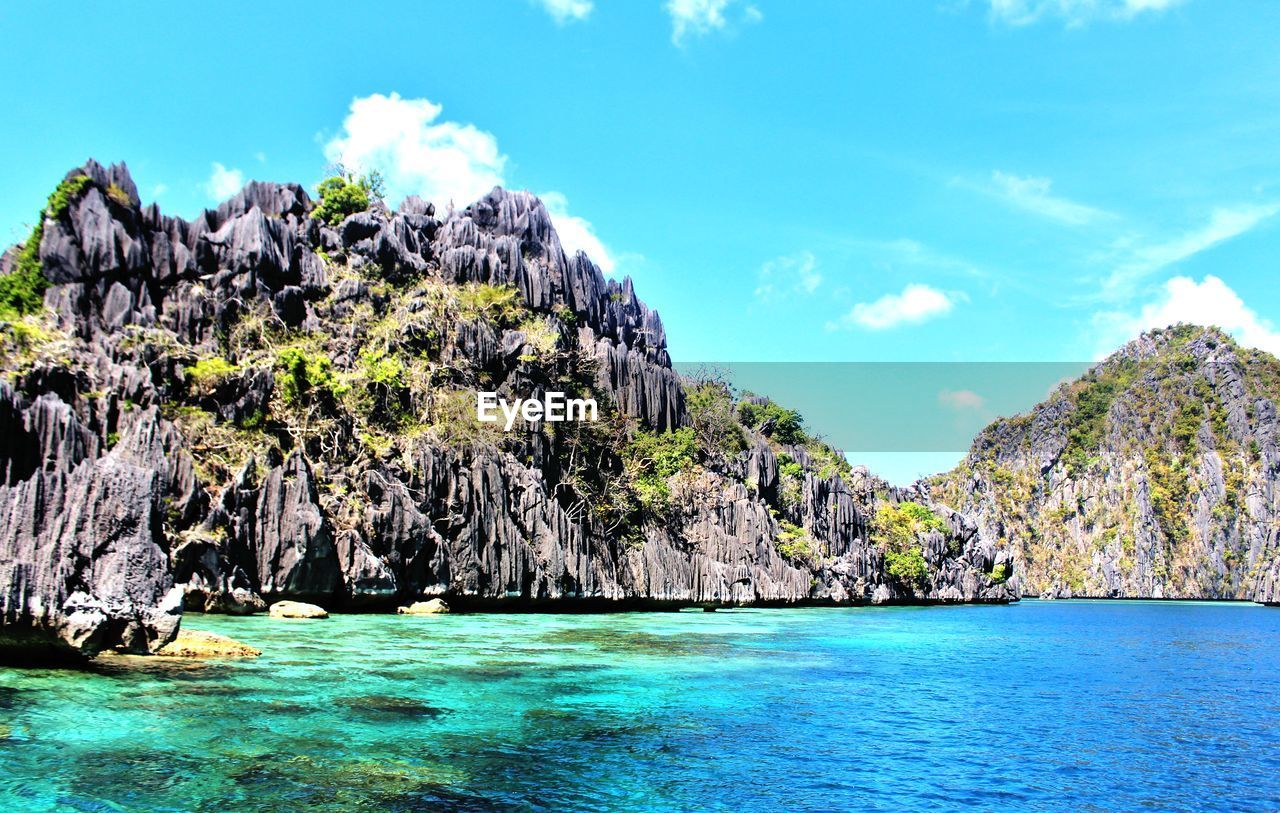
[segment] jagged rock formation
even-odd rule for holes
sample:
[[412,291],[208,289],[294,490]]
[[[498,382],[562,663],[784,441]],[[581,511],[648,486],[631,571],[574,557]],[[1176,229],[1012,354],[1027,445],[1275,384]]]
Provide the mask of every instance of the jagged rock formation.
[[[927,571],[910,578],[890,574],[869,527],[877,505],[927,499],[923,492],[893,490],[806,435],[779,441],[767,425],[743,425],[730,415],[723,443],[698,443],[664,463],[636,451],[642,441],[677,450],[700,420],[671,364],[659,315],[637,299],[630,282],[607,280],[585,254],[566,255],[539,200],[499,189],[467,208],[438,217],[432,205],[411,197],[393,212],[379,202],[340,219],[321,219],[303,187],[255,183],[190,223],[142,206],[126,168],[92,163],[67,175],[31,244],[47,282],[43,311],[6,317],[2,359],[12,385],[0,388],[4,483],[0,490],[0,619],[9,638],[43,637],[88,653],[107,645],[154,651],[176,632],[177,600],[204,611],[255,612],[280,599],[305,600],[333,608],[387,608],[438,595],[460,609],[580,602],[598,606],[877,601],[1005,601],[1016,595],[1017,580],[1001,576],[1008,561],[971,521],[949,510],[918,539]],[[536,399],[553,390],[599,399],[602,415],[593,424],[520,423],[511,433],[474,421],[475,390]],[[18,250],[0,260],[0,274],[22,274]]]
[[976,519],[981,533],[1009,548],[1026,592],[1051,596],[1250,599],[1267,603],[1280,602],[1280,450],[1277,446],[1277,403],[1280,398],[1280,361],[1265,353],[1240,347],[1219,330],[1180,326],[1142,336],[1026,414],[992,424],[978,437],[963,464],[928,484],[933,496]]
[[130,431],[110,452],[99,454],[99,440],[54,393],[28,400],[0,381],[0,414],[4,415],[3,452],[6,458],[4,486],[0,486],[0,514],[3,524],[0,557],[0,641],[37,650],[64,650],[90,655],[109,643],[134,652],[149,652],[163,645],[176,633],[181,611],[182,589],[173,586],[160,517],[162,490],[159,474],[147,466],[140,440],[155,412],[134,422]]

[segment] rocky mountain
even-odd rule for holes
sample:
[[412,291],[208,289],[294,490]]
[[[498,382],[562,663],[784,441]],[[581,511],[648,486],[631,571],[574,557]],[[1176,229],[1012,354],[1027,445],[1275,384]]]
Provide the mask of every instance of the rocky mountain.
[[[109,647],[152,652],[174,637],[183,609],[252,613],[279,599],[307,599],[334,609],[384,609],[434,595],[464,609],[1011,600],[1019,591],[1012,563],[976,525],[916,490],[892,489],[805,431],[799,415],[763,399],[741,398],[716,381],[682,381],[672,370],[662,323],[626,282],[606,279],[586,255],[565,253],[542,204],[530,194],[497,190],[465,209],[444,213],[414,197],[389,210],[371,180],[339,176],[321,184],[318,200],[297,184],[250,183],[238,195],[189,222],[143,206],[126,168],[89,162],[59,183],[30,238],[0,260],[0,462],[0,644],[90,653]],[[554,390],[599,401],[597,422],[519,422],[510,433],[474,417],[477,390],[532,399]]]
[[1219,330],[1184,325],[1144,334],[1027,413],[993,423],[978,436],[965,460],[954,470],[931,480],[926,489],[937,499],[974,518],[981,534],[1008,546],[1024,592],[1052,596],[1249,599],[1269,603],[1280,601],[1280,453],[1277,443],[1277,405],[1280,401],[1280,361],[1264,352],[1240,347]]

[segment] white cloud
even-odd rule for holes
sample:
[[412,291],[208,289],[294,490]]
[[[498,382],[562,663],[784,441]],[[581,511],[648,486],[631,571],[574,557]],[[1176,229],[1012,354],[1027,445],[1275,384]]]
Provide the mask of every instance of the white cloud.
[[911,283],[906,286],[900,294],[888,294],[870,303],[859,303],[837,321],[828,323],[827,329],[850,328],[857,327],[872,330],[881,330],[908,324],[917,324],[952,311],[955,301],[963,298],[963,294],[949,294],[921,283]]
[[1186,0],[987,0],[992,20],[1016,26],[1031,24],[1047,18],[1056,18],[1071,26],[1083,25],[1094,20],[1119,21],[1128,21],[1146,12],[1159,13],[1181,4]]
[[1192,278],[1181,276],[1168,280],[1159,296],[1136,313],[1100,312],[1093,317],[1094,330],[1098,343],[1096,350],[1099,357],[1106,355],[1144,331],[1183,323],[1220,327],[1242,344],[1280,355],[1280,334],[1272,324],[1246,305],[1240,297],[1218,277],[1208,274],[1199,284]]
[[992,192],[1010,204],[1019,208],[1050,219],[1070,225],[1083,225],[1111,216],[1104,211],[1051,194],[1052,179],[1040,177],[1021,177],[996,170],[992,174]]
[[985,399],[979,394],[969,389],[957,390],[942,389],[938,394],[938,400],[940,404],[956,411],[984,411],[986,406]]
[[757,285],[754,296],[767,302],[793,293],[813,294],[824,280],[817,268],[817,258],[807,250],[794,255],[779,257],[764,263],[757,275]]
[[[395,93],[379,94],[353,99],[341,133],[328,141],[324,147],[327,159],[355,172],[379,171],[384,178],[388,202],[394,205],[411,194],[435,203],[442,213],[450,203],[461,209],[488,193],[493,187],[506,185],[504,174],[507,157],[501,153],[496,137],[471,125],[439,119],[443,107],[424,98],[406,99]],[[555,190],[540,194],[566,252],[585,251],[606,275],[616,269],[616,259],[595,232],[589,221],[569,213],[566,197]]]
[[396,93],[355,98],[352,102],[341,133],[330,140],[324,148],[327,159],[356,172],[378,171],[384,176],[389,203],[396,204],[409,194],[416,194],[444,209],[451,202],[460,208],[473,202],[503,182],[503,172],[507,158],[499,152],[496,137],[471,125],[437,120],[443,108],[427,99],[403,99]]
[[[739,0],[667,0],[664,7],[672,22],[672,43],[681,47],[688,35],[703,36],[714,31],[725,30],[731,23],[726,13]],[[747,4],[742,8],[741,21],[747,24],[756,23],[763,19],[763,13],[754,5]]]
[[1251,230],[1280,211],[1280,204],[1259,205],[1251,204],[1231,208],[1219,207],[1212,212],[1208,222],[1203,226],[1164,242],[1136,246],[1126,244],[1118,245],[1122,258],[1103,284],[1103,294],[1112,298],[1127,295],[1137,281],[1155,272],[1178,263]]
[[571,255],[578,251],[584,251],[606,276],[612,274],[616,267],[616,260],[595,232],[591,223],[584,219],[568,213],[568,201],[562,193],[552,191],[539,195],[552,219],[553,225],[566,253]]
[[234,195],[242,189],[245,184],[243,173],[238,169],[230,169],[215,161],[212,165],[212,172],[210,178],[203,186],[207,194],[215,200],[221,201]]
[[267,163],[267,157],[264,151],[258,151],[254,153],[254,157],[258,162],[263,163]]
[[163,183],[159,183],[154,186],[151,193],[151,197],[153,200],[158,198],[163,195],[168,191],[169,187]]
[[571,21],[578,21],[585,20],[590,14],[594,8],[592,0],[534,0],[534,2],[550,14],[558,25],[563,25]]
[[900,269],[916,269],[982,279],[993,277],[993,273],[963,258],[947,254],[909,237],[886,240],[842,239],[842,244],[852,249],[880,270],[887,273],[896,272]]

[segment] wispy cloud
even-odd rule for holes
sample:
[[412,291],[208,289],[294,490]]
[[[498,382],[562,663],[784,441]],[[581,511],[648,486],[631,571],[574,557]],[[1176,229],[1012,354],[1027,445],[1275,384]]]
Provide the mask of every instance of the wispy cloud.
[[762,301],[770,302],[782,297],[794,294],[813,294],[823,282],[823,276],[818,270],[817,258],[810,252],[804,251],[797,254],[775,258],[764,263],[757,274],[757,286],[755,290],[755,296]]
[[839,319],[828,323],[827,330],[860,328],[870,330],[883,330],[910,324],[918,324],[949,313],[956,302],[965,298],[962,293],[948,293],[922,283],[912,283],[905,286],[902,292],[897,294],[887,294],[874,301],[856,304]]
[[972,390],[966,389],[959,390],[941,389],[938,394],[938,400],[941,405],[956,411],[975,411],[980,412],[986,410],[986,401],[984,397]]
[[991,19],[999,23],[1016,26],[1030,25],[1045,19],[1056,19],[1070,26],[1080,26],[1096,20],[1118,22],[1128,21],[1145,14],[1163,12],[1187,0],[986,0]]
[[836,241],[841,246],[854,252],[880,269],[886,271],[908,268],[988,280],[992,275],[989,271],[966,259],[946,253],[916,239],[904,237],[894,239],[876,240],[841,238]]
[[1233,207],[1220,207],[1213,210],[1206,224],[1164,241],[1148,243],[1135,242],[1131,239],[1122,240],[1101,256],[1100,260],[1114,262],[1114,268],[1104,281],[1102,291],[1104,298],[1117,299],[1131,295],[1137,282],[1161,270],[1175,265],[1253,229],[1279,212],[1280,204],[1247,204]]
[[243,173],[238,169],[229,169],[219,162],[213,162],[211,176],[203,185],[204,190],[213,200],[221,201],[234,195],[242,189],[245,183]]
[[1080,226],[1113,217],[1109,212],[1052,194],[1052,180],[1046,177],[1024,177],[996,170],[992,173],[990,185],[980,186],[980,190],[997,197],[1007,204],[1039,216],[1069,225]]
[[591,13],[594,7],[592,0],[534,0],[535,4],[544,9],[555,21],[559,25],[563,25],[569,22],[585,20]]
[[[689,36],[704,36],[712,32],[726,30],[734,19],[744,24],[756,23],[763,19],[763,15],[757,7],[749,3],[741,3],[737,0],[667,0],[664,7],[672,22],[672,43],[681,48]],[[730,16],[735,7],[739,7],[737,12]]]
[[1207,275],[1198,283],[1192,278],[1180,276],[1168,280],[1159,295],[1136,312],[1106,311],[1095,314],[1091,322],[1097,344],[1094,350],[1098,358],[1104,356],[1144,331],[1184,323],[1219,327],[1232,335],[1243,344],[1280,355],[1280,331],[1246,305],[1240,296],[1217,276]]

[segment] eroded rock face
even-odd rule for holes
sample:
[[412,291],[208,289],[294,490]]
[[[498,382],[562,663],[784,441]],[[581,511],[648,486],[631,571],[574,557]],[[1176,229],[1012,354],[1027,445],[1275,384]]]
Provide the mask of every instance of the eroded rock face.
[[[50,281],[40,342],[2,346],[13,387],[0,384],[0,587],[3,633],[89,653],[108,646],[151,652],[174,636],[180,595],[188,608],[212,612],[257,612],[278,601],[304,601],[331,607],[388,609],[441,596],[457,607],[551,606],[568,600],[597,606],[890,601],[1004,601],[1016,596],[1015,583],[990,578],[1002,555],[978,525],[948,513],[948,529],[922,541],[930,578],[907,586],[889,577],[867,525],[877,503],[928,499],[928,494],[891,489],[865,472],[822,476],[803,446],[787,448],[747,429],[745,450],[709,457],[670,483],[673,509],[662,513],[610,514],[610,497],[579,482],[618,474],[622,461],[589,445],[590,465],[575,457],[570,435],[545,429],[458,436],[439,418],[451,395],[483,387],[530,397],[566,386],[601,398],[606,433],[627,426],[659,433],[690,426],[690,416],[659,315],[637,298],[630,281],[607,279],[585,254],[566,255],[543,205],[531,195],[496,189],[473,205],[440,217],[433,205],[411,198],[395,213],[379,203],[333,224],[312,218],[313,203],[300,186],[256,182],[190,223],[141,206],[126,168],[91,163],[72,173],[89,179],[44,226],[38,255]],[[778,453],[803,466],[783,503]],[[781,552],[784,532],[813,540],[807,551]],[[397,381],[419,375],[421,404]],[[0,263],[0,272],[12,271],[12,251]]]
[[340,577],[337,555],[327,520],[317,503],[316,486],[310,465],[300,452],[294,452],[283,463],[268,472],[256,494],[255,537],[248,541],[248,547],[255,552],[257,583],[260,593],[267,599],[284,596],[328,598],[337,592]]
[[[5,638],[33,646],[90,655],[108,646],[140,653],[154,652],[175,636],[181,613],[181,589],[174,587],[160,515],[162,493],[161,476],[131,459],[127,443],[99,457],[97,439],[88,433],[69,407],[55,396],[47,395],[30,404],[0,381],[1,435],[18,454],[10,458],[7,483],[0,487],[0,620]],[[132,441],[149,428],[141,421],[126,440]],[[40,458],[23,457],[39,449]]]
[[1280,489],[1280,448],[1277,443],[1275,358],[1240,346],[1218,330],[1180,326],[1141,337],[1025,415],[995,423],[980,435],[962,466],[929,484],[934,497],[974,517],[983,536],[994,541],[1020,575],[1026,592],[1051,598],[1110,597],[1237,599],[1274,602],[1280,599]]

